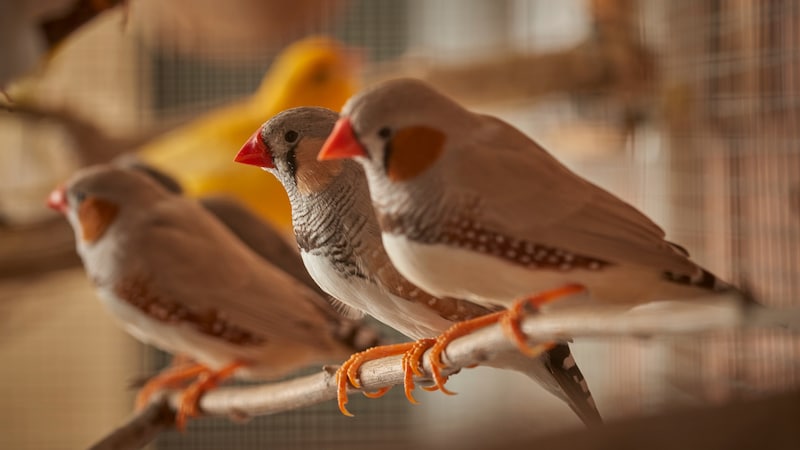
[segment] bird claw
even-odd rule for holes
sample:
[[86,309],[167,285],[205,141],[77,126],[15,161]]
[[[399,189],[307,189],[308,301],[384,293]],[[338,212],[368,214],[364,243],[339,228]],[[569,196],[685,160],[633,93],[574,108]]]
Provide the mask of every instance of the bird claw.
[[[365,362],[386,356],[390,356],[404,353],[414,343],[403,343],[390,345],[374,347],[351,355],[339,368],[336,372],[337,398],[338,408],[343,415],[351,417],[353,416],[345,406],[348,402],[348,394],[347,396],[348,383],[359,390],[362,386],[358,376],[358,371]],[[374,392],[363,392],[363,394],[369,398],[377,398],[382,396],[389,391],[390,387],[386,387]]]
[[156,393],[163,390],[177,388],[187,381],[196,377],[208,370],[205,366],[195,363],[187,365],[183,365],[175,367],[171,367],[154,376],[149,380],[145,384],[138,392],[135,402],[135,410],[140,411],[145,408]]
[[390,387],[385,387],[372,392],[366,391],[362,391],[362,393],[365,397],[373,399],[382,397],[384,395],[392,388]]
[[503,313],[499,319],[500,324],[505,334],[511,341],[515,343],[520,352],[529,357],[535,357],[552,348],[554,344],[550,343],[539,344],[531,346],[527,344],[527,337],[521,329],[521,323],[525,315],[525,310],[527,306],[531,306],[537,309],[546,304],[568,295],[576,294],[587,290],[584,286],[576,284],[567,284],[567,285],[531,296],[523,298],[515,302],[511,308]]
[[189,419],[199,416],[201,412],[199,404],[201,397],[207,392],[216,388],[222,382],[233,375],[235,371],[244,366],[244,363],[236,361],[215,372],[207,369],[200,375],[196,381],[183,391],[175,420],[175,428],[182,432],[184,432]]
[[179,407],[176,413],[175,426],[181,432],[185,431],[186,425],[189,419],[196,417],[200,414],[199,402],[200,398],[205,391],[214,387],[206,384],[209,380],[208,374],[204,374],[196,382],[191,385],[182,393]]
[[[418,404],[412,393],[414,386],[413,376],[426,376],[420,367],[420,361],[424,352],[434,344],[434,339],[422,339],[417,341],[376,347],[351,355],[340,367],[336,373],[337,397],[339,409],[343,415],[353,416],[345,406],[348,402],[347,389],[349,384],[358,389],[363,388],[358,375],[361,366],[368,361],[388,356],[403,355],[402,364],[404,375],[404,393],[411,404]],[[382,396],[389,391],[390,387],[386,387],[373,392],[361,392],[369,398],[376,398]]]
[[456,323],[443,333],[437,337],[435,343],[431,348],[429,359],[435,387],[423,387],[423,389],[430,390],[439,390],[448,395],[455,395],[456,393],[445,388],[448,378],[441,373],[447,366],[443,361],[443,355],[446,348],[453,340],[468,334],[476,330],[497,322],[506,311],[497,312]]
[[434,382],[434,386],[421,387],[425,390],[430,391],[438,390],[447,395],[456,395],[457,393],[446,388],[445,385],[449,378],[450,377],[442,375],[442,370],[448,367],[441,361],[441,353],[443,352],[444,346],[439,351],[436,362],[435,363],[432,356],[431,362],[431,369]]
[[[435,343],[435,339],[420,339],[414,343],[412,347],[403,355],[404,385],[404,393],[408,401],[413,404],[420,403],[413,397],[413,392],[415,385],[413,378],[415,375],[421,377],[425,376],[420,366],[421,358],[425,351],[432,347]],[[424,388],[426,390],[431,390]]]

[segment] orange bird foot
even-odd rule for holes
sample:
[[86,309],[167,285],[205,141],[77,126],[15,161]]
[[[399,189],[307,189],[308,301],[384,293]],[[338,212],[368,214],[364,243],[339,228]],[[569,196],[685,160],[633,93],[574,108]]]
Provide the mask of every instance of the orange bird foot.
[[495,323],[500,323],[505,333],[517,346],[521,352],[529,356],[536,356],[552,348],[553,343],[545,343],[531,347],[526,344],[527,339],[521,329],[521,322],[524,317],[525,306],[531,305],[537,308],[545,304],[565,296],[585,291],[583,286],[575,284],[570,284],[562,287],[524,298],[515,302],[511,309],[493,313],[456,323],[442,334],[437,337],[429,355],[435,387],[449,395],[456,394],[444,388],[448,377],[442,376],[442,371],[447,367],[442,358],[445,349],[453,340]]
[[216,388],[220,383],[229,378],[240,368],[245,366],[245,363],[237,361],[226,366],[220,370],[215,372],[209,369],[205,370],[194,383],[184,390],[181,396],[180,404],[176,415],[175,426],[179,431],[184,431],[189,418],[196,417],[200,414],[199,400],[207,392]]
[[[410,349],[404,353],[402,363],[404,374],[404,393],[409,402],[413,404],[418,404],[412,393],[415,387],[413,379],[414,376],[424,377],[425,375],[420,366],[420,362],[425,351],[430,348],[436,343],[435,339],[421,339],[413,343]],[[422,390],[433,391],[437,390],[436,386],[430,387],[422,386]]]
[[[413,375],[425,376],[418,364],[423,352],[433,344],[433,339],[423,339],[418,341],[374,347],[354,354],[343,363],[336,373],[338,407],[342,414],[348,416],[353,416],[345,406],[348,402],[347,388],[349,384],[358,389],[362,387],[358,375],[359,368],[366,362],[388,356],[403,355],[402,364],[404,375],[404,391],[409,401],[414,404],[418,403],[411,393],[414,388]],[[391,387],[386,387],[374,392],[363,392],[364,395],[370,398],[379,398],[389,391]]]
[[507,311],[497,312],[456,323],[443,333],[437,337],[435,343],[432,347],[429,356],[435,386],[429,390],[439,389],[444,393],[448,395],[453,395],[456,393],[445,388],[448,377],[443,376],[442,371],[448,366],[442,361],[442,356],[446,348],[453,340],[471,333],[476,330],[498,322]]
[[197,377],[208,370],[205,366],[195,363],[190,363],[186,364],[181,364],[168,368],[150,379],[146,383],[140,390],[137,395],[135,403],[136,412],[142,410],[149,402],[153,395],[160,391],[167,389],[173,389],[181,386],[188,381]]
[[525,307],[532,306],[537,309],[546,304],[550,303],[563,297],[587,291],[584,286],[577,284],[568,284],[561,287],[547,291],[517,300],[511,308],[503,314],[500,320],[501,325],[505,333],[517,346],[520,351],[524,354],[531,357],[535,357],[552,348],[553,343],[546,343],[529,346],[525,335],[521,329],[521,323],[525,315]]

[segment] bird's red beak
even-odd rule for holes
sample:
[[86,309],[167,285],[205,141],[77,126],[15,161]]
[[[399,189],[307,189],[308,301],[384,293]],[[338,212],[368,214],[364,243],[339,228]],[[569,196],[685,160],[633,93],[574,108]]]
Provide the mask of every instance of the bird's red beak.
[[269,148],[263,143],[260,137],[260,129],[252,135],[242,147],[234,159],[234,161],[239,163],[253,165],[264,168],[275,168]]
[[49,195],[47,200],[47,204],[50,208],[59,212],[63,214],[67,212],[68,207],[67,198],[64,186],[62,185],[52,191]]
[[318,161],[348,158],[359,156],[367,156],[367,153],[356,137],[349,119],[346,117],[342,117],[336,123],[331,133],[323,145],[317,157]]

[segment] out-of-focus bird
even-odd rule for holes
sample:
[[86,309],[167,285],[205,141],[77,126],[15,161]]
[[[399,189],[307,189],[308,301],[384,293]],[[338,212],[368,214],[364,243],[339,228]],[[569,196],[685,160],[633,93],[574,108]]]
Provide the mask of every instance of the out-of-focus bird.
[[[277,57],[258,89],[250,98],[212,112],[160,137],[141,148],[139,155],[147,162],[175,176],[189,195],[227,194],[235,197],[261,216],[280,226],[288,227],[290,223],[290,208],[277,181],[230,162],[230,157],[257,127],[270,117],[285,109],[298,106],[322,106],[338,110],[356,88],[357,63],[353,57],[354,53],[332,39],[321,37],[310,37],[290,45]],[[267,196],[273,201],[266,203],[261,200]]]
[[318,157],[323,160],[352,157],[364,167],[374,208],[379,218],[384,246],[396,268],[410,280],[433,295],[466,298],[484,305],[514,306],[504,323],[523,347],[518,321],[525,303],[514,301],[539,293],[525,302],[540,306],[555,298],[586,289],[594,301],[636,303],[694,297],[732,288],[690,260],[687,251],[665,240],[664,232],[638,210],[603,189],[574,174],[527,136],[498,118],[472,113],[419,80],[397,79],[370,88],[350,99]]
[[184,392],[176,423],[181,429],[188,417],[198,414],[198,400],[202,394],[230,376],[246,378],[276,378],[310,365],[337,360],[375,343],[375,334],[369,329],[338,314],[334,307],[313,291],[253,253],[198,203],[169,191],[149,176],[136,170],[100,165],[78,171],[63,188],[55,189],[49,199],[49,205],[65,214],[75,232],[78,252],[102,302],[115,319],[135,338],[171,353],[188,356],[197,363],[167,370],[152,380],[140,393],[137,403],[141,407],[158,388],[180,386],[190,380],[196,379]]
[[[358,387],[357,368],[366,359],[394,354],[405,354],[406,395],[413,403],[411,375],[418,370],[413,366],[423,350],[430,346],[432,339],[460,321],[489,315],[500,308],[482,306],[473,302],[454,298],[431,296],[408,281],[392,265],[382,245],[380,228],[371,205],[367,184],[359,164],[348,160],[325,162],[316,161],[316,156],[338,117],[335,112],[322,108],[303,107],[287,110],[271,119],[251,137],[236,157],[238,162],[259,166],[274,174],[284,186],[291,202],[294,231],[305,264],[314,280],[327,292],[353,309],[353,315],[358,316],[367,313],[419,342],[380,347],[357,355],[342,367],[338,373],[340,409],[346,414],[346,384],[348,379]],[[496,365],[518,370],[532,377],[567,403],[587,424],[600,423],[600,418],[582,374],[575,363],[566,344],[559,344],[539,358],[529,359],[523,355]]]
[[[211,195],[198,198],[199,203],[217,219],[221,222],[246,245],[254,252],[271,264],[279,268],[321,295],[327,298],[327,295],[309,275],[295,245],[290,244],[283,231],[270,223],[261,219],[235,198],[224,195]],[[131,154],[127,154],[113,160],[112,164],[125,168],[141,171],[149,176],[171,192],[178,194],[183,194],[182,186],[171,176],[155,168],[144,163]]]

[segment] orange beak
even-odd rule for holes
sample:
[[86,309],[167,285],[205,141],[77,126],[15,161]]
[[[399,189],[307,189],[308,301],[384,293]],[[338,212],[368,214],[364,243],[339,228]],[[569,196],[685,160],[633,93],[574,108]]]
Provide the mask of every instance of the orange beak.
[[64,214],[67,212],[68,207],[67,198],[64,186],[62,185],[52,191],[49,195],[47,201],[47,205],[52,209]]
[[263,143],[260,137],[260,129],[252,135],[242,147],[233,160],[238,163],[253,165],[264,168],[275,168],[269,148]]
[[337,121],[331,133],[323,145],[321,150],[317,157],[318,161],[348,158],[359,156],[367,156],[366,151],[356,138],[350,122],[348,118],[344,117]]

